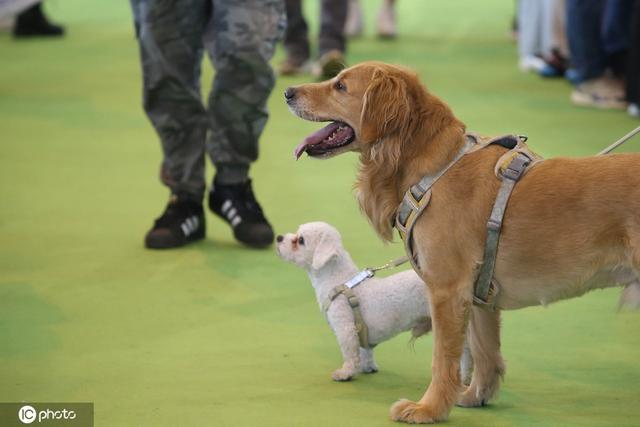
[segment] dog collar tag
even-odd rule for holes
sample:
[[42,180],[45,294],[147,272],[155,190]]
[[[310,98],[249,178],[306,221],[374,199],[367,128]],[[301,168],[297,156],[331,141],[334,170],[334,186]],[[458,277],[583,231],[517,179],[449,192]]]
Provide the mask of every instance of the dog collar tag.
[[365,269],[360,272],[348,281],[345,284],[345,286],[351,289],[357,286],[369,278],[373,277],[374,276],[374,272],[373,271],[369,269]]

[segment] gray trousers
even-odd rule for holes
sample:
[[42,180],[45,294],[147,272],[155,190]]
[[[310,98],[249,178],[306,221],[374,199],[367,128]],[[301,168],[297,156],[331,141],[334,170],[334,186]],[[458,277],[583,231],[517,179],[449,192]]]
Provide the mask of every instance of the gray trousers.
[[[248,179],[249,164],[258,158],[258,141],[268,118],[266,103],[276,80],[269,63],[273,55],[276,43],[284,32],[286,21],[283,0],[131,0],[139,43],[143,77],[143,102],[145,111],[160,138],[163,152],[161,179],[176,194],[200,201],[205,191],[205,150],[216,168],[216,180],[222,183],[237,183]],[[205,48],[216,71],[207,107],[203,105],[200,92],[200,72]]]
[[558,0],[520,0],[518,10],[518,23],[519,27],[518,44],[520,58],[528,56],[549,56],[553,47],[553,37],[554,33],[552,28],[554,20],[554,3]]

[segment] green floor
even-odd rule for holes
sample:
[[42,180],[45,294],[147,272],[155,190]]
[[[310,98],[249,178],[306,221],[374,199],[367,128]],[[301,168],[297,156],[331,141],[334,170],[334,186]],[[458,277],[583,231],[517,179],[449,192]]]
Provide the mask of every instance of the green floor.
[[[335,339],[319,312],[305,273],[279,260],[272,251],[247,250],[235,244],[225,225],[210,215],[207,241],[182,250],[155,253],[142,248],[142,237],[168,196],[156,179],[161,150],[141,109],[139,63],[127,2],[72,0],[50,2],[51,15],[68,26],[68,36],[62,40],[16,42],[4,33],[0,41],[0,401],[94,401],[97,426],[321,426],[392,425],[387,416],[389,405],[399,397],[420,398],[430,377],[431,337],[419,341],[412,351],[406,334],[376,349],[381,372],[342,384],[331,382],[329,373],[341,363]],[[576,109],[569,104],[569,88],[563,81],[546,81],[517,71],[515,45],[507,37],[513,2],[489,1],[402,0],[399,4],[400,37],[394,42],[379,42],[372,36],[376,2],[367,0],[368,35],[350,44],[349,63],[372,59],[406,64],[419,72],[432,90],[447,100],[469,128],[485,133],[517,132],[529,135],[532,147],[547,156],[592,154],[638,124],[623,113]],[[503,350],[509,366],[499,399],[486,409],[453,409],[449,426],[628,426],[640,424],[640,313],[616,313],[619,290],[613,289],[543,308],[532,308],[504,314]],[[359,212],[351,190],[357,158],[351,154],[329,162],[291,159],[296,142],[318,126],[294,118],[286,109],[281,94],[287,86],[307,79],[280,79],[270,102],[272,115],[263,138],[261,158],[252,171],[258,196],[279,233],[311,220],[324,220],[337,226],[358,264],[377,264],[402,253],[400,243],[383,247]],[[625,149],[640,150],[638,138]],[[203,78],[208,87],[211,70]]]

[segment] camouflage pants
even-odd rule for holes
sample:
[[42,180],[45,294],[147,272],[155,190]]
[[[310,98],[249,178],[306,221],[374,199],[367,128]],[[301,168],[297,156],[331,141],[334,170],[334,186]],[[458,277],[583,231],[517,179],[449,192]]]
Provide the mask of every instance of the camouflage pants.
[[[145,111],[160,138],[163,151],[162,180],[173,192],[200,201],[205,190],[205,150],[216,167],[216,180],[225,183],[237,183],[247,179],[249,166],[258,156],[258,141],[268,118],[266,102],[274,85],[275,78],[269,62],[273,55],[276,43],[284,32],[285,22],[283,0],[131,0],[139,43],[143,75],[143,101]],[[208,108],[203,105],[200,93],[200,74],[203,55],[205,48],[216,71],[212,89],[208,99]]]

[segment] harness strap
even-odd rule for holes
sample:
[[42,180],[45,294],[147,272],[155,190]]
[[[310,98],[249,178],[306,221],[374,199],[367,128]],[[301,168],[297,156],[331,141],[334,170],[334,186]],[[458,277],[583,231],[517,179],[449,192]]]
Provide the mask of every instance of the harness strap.
[[502,181],[487,227],[488,232],[483,259],[478,276],[474,285],[474,303],[491,310],[495,309],[496,297],[500,289],[497,281],[493,279],[499,238],[506,206],[515,184],[526,171],[527,167],[542,159],[528,149],[524,143],[528,137],[521,135],[507,135],[490,139],[481,137],[475,134],[465,134],[466,143],[448,164],[438,174],[425,176],[416,184],[410,187],[406,192],[395,216],[395,225],[404,243],[406,252],[413,267],[416,271],[420,271],[414,250],[412,233],[415,223],[431,201],[433,185],[454,165],[464,156],[492,145],[500,145],[508,150],[496,163],[496,174]]
[[368,267],[358,273],[345,283],[335,287],[330,292],[327,299],[322,304],[322,310],[326,313],[334,300],[340,295],[345,295],[354,315],[354,320],[358,334],[360,346],[367,349],[375,347],[369,344],[368,328],[362,316],[359,306],[359,301],[352,289],[361,284],[371,277],[375,276],[376,272],[387,269],[395,268],[409,261],[407,255],[399,258],[392,260],[381,266],[377,267]]
[[352,289],[344,284],[334,287],[330,293],[327,300],[323,306],[323,310],[326,312],[331,304],[338,296],[343,295],[345,296],[353,312],[354,317],[354,321],[358,335],[360,346],[364,348],[371,348],[369,341],[368,328],[363,318],[359,305],[359,301]]
[[524,173],[533,160],[529,156],[522,152],[515,152],[515,154],[511,159],[506,167],[500,169],[500,174],[503,179],[495,200],[490,217],[487,223],[487,235],[484,252],[483,260],[476,281],[474,288],[474,303],[478,305],[483,306],[491,310],[495,309],[496,296],[499,294],[499,288],[498,283],[493,279],[500,234],[508,201],[516,183]]
[[412,232],[414,223],[424,210],[429,204],[431,197],[431,188],[440,178],[477,144],[475,136],[467,134],[465,143],[454,157],[441,171],[434,175],[428,175],[424,177],[416,184],[410,187],[406,192],[397,213],[395,220],[395,226],[405,244],[405,248],[414,269],[419,272],[419,269],[413,251],[413,243]]

